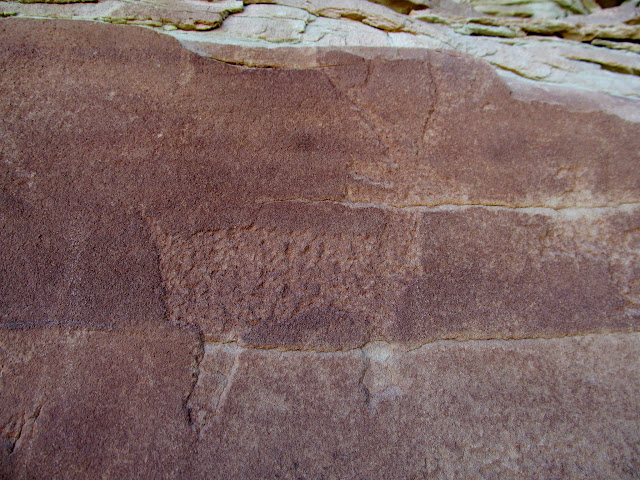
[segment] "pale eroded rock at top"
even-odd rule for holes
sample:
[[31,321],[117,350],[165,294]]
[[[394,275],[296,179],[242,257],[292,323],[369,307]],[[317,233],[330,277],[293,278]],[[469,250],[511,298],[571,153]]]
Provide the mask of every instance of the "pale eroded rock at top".
[[[494,16],[479,12],[469,5],[451,0],[404,2],[373,2],[366,0],[337,1],[333,0],[271,0],[267,3],[243,2],[228,0],[214,2],[162,0],[143,2],[136,0],[103,0],[96,3],[56,4],[0,2],[0,16],[63,18],[103,21],[147,26],[176,37],[188,48],[200,54],[227,62],[253,66],[272,66],[295,67],[314,64],[318,49],[329,47],[349,50],[355,47],[438,49],[460,51],[488,61],[517,91],[523,79],[536,81],[542,89],[549,84],[604,94],[595,107],[638,122],[639,117],[634,101],[620,106],[620,98],[637,99],[640,94],[635,42],[640,38],[638,1],[628,1],[618,7],[601,9],[595,2],[548,1],[507,4],[498,2],[478,3],[478,8],[497,9]],[[572,106],[575,102],[561,94],[565,104]],[[601,0],[602,6],[612,6],[612,2]],[[302,48],[285,52],[279,49]]]

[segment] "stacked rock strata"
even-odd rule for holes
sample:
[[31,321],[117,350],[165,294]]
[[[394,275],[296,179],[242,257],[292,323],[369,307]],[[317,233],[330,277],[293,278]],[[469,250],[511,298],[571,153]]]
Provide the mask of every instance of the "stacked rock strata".
[[[210,2],[199,0],[104,0],[61,4],[33,3],[29,0],[25,3],[0,1],[0,16],[64,18],[146,26],[175,37],[187,48],[201,55],[229,63],[251,66],[297,68],[328,65],[321,61],[327,51],[338,49],[362,56],[393,58],[405,55],[408,49],[437,49],[462,52],[485,60],[495,67],[514,94],[536,99],[574,104],[576,95],[588,90],[592,94],[578,101],[592,109],[609,111],[625,118],[639,119],[638,109],[625,103],[620,98],[637,100],[640,92],[640,46],[640,9],[637,0],[629,0],[613,8],[602,8],[592,0],[523,2],[458,3],[453,0],[435,0],[389,1],[387,6],[365,0],[271,0],[262,4],[229,0]],[[531,13],[485,10],[480,7],[499,4],[511,8],[533,8]],[[548,85],[565,88],[558,93],[549,92]]]
[[[479,5],[336,3],[286,1],[285,5],[244,5],[240,2],[104,2],[88,4],[3,4],[4,11],[18,15],[0,21],[1,100],[0,171],[0,478],[637,478],[640,471],[640,128],[636,7],[630,4],[561,21],[584,33],[594,18],[617,18],[610,26],[633,33],[628,37],[531,36],[523,25],[544,24],[541,14],[519,19],[478,14],[476,22],[459,20]],[[469,24],[512,29],[515,38],[489,38]],[[438,24],[422,21],[428,14],[446,20]],[[582,2],[586,14],[600,7]]]

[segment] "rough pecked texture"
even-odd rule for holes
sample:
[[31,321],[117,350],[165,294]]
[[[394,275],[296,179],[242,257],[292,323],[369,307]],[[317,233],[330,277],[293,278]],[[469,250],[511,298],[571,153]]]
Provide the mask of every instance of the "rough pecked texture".
[[[146,29],[95,22],[11,18],[0,20],[0,242],[0,478],[488,478],[636,478],[640,473],[640,412],[636,396],[640,383],[640,124],[602,110],[600,93],[583,92],[593,109],[523,99],[542,95],[536,86],[509,87],[488,63],[456,51],[320,48],[300,62],[300,50],[279,52],[279,68],[247,68],[210,60],[187,50],[174,39]],[[207,12],[225,17],[236,2],[217,2]]]

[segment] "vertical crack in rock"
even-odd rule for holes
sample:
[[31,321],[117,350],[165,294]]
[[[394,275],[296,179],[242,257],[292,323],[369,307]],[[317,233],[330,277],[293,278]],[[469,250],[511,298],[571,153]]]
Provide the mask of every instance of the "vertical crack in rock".
[[366,354],[364,349],[360,349],[362,354],[363,366],[361,374],[358,380],[358,384],[363,394],[365,407],[369,408],[371,404],[371,394],[369,389],[365,383],[365,378],[369,370],[371,364],[371,360]]
[[188,406],[191,416],[193,429],[201,436],[208,426],[218,422],[228,400],[240,363],[240,356],[242,349],[235,342],[214,344],[210,343],[204,343],[204,349],[202,358],[199,364],[199,373],[198,377],[188,401]]
[[[433,121],[433,117],[437,109],[439,99],[438,86],[436,76],[434,75],[430,53],[427,53],[427,59],[424,63],[426,66],[430,79],[430,85],[432,92],[432,98],[433,98],[431,106],[428,110],[424,123],[421,136],[421,140],[422,142],[420,146],[424,145],[427,140],[427,136],[430,126]],[[415,153],[418,157],[419,151]]]
[[35,424],[39,417],[42,409],[46,402],[37,405],[31,414],[27,415],[27,413],[23,412],[12,417],[0,430],[2,436],[8,443],[8,454],[12,455],[18,446],[25,441],[25,436],[28,434],[32,434],[35,427]]
[[26,421],[24,411],[20,414],[15,415],[8,420],[2,427],[2,437],[8,444],[7,452],[10,454],[14,453],[16,443],[20,438],[25,421]]
[[226,404],[240,363],[240,352],[236,352],[234,357],[233,364],[229,373],[226,377],[225,385],[221,394],[218,400],[215,412],[214,418],[219,418]]
[[183,402],[183,408],[186,414],[187,420],[190,426],[199,433],[199,427],[193,416],[193,409],[191,400],[200,379],[201,373],[201,364],[205,354],[205,349],[204,336],[201,330],[198,328],[198,337],[199,341],[197,346],[197,350],[194,355],[194,359],[191,368],[192,379],[190,388]]

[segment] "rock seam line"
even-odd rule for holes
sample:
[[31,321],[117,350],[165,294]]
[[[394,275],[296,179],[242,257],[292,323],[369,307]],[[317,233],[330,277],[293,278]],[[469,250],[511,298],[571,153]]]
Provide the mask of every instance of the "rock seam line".
[[528,337],[500,337],[469,339],[441,338],[421,343],[413,346],[409,343],[395,342],[390,342],[383,340],[371,340],[357,347],[339,349],[341,348],[323,350],[309,347],[288,347],[278,346],[270,347],[241,343],[237,341],[204,341],[204,346],[218,347],[225,346],[232,346],[240,350],[255,350],[274,353],[302,353],[331,354],[361,352],[377,344],[389,348],[394,349],[396,353],[409,353],[432,345],[443,344],[460,344],[516,342],[533,341],[549,341],[562,339],[583,338],[616,335],[632,335],[640,333],[640,330],[630,330],[628,331],[594,332],[552,336]]
[[628,209],[640,207],[640,202],[630,202],[583,206],[565,207],[555,207],[543,204],[521,205],[514,205],[494,203],[446,203],[440,204],[436,203],[430,204],[381,204],[369,202],[353,202],[327,198],[323,199],[275,198],[264,198],[256,201],[257,204],[284,203],[325,204],[332,204],[354,209],[375,208],[383,210],[405,210],[425,211],[464,210],[470,208],[482,208],[500,210],[517,210],[526,213],[538,214],[543,213],[579,213],[594,210],[605,210]]

